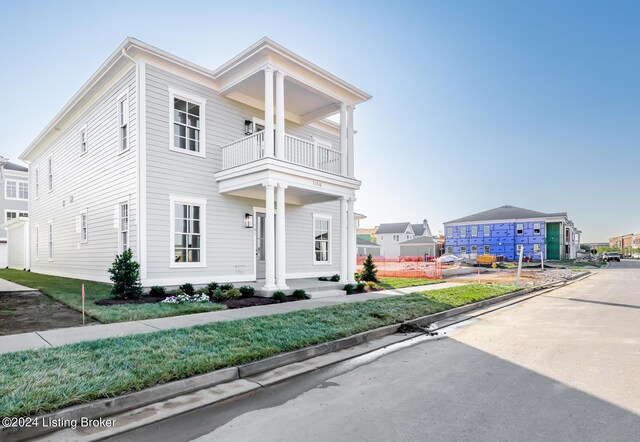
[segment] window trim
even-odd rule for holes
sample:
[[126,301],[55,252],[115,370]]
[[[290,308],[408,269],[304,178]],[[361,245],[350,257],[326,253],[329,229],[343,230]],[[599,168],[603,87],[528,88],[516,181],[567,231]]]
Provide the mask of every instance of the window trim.
[[[85,209],[80,212],[79,217],[79,224],[80,244],[84,244],[88,243],[88,211],[89,210]],[[85,221],[85,225],[84,230],[85,228],[84,236],[83,233],[83,216]]]
[[[207,199],[202,198],[174,195],[169,195],[170,217],[169,236],[170,234],[169,261],[169,268],[199,268],[206,267],[206,255],[207,251],[206,244],[206,213]],[[200,206],[200,262],[193,262],[175,263],[175,204],[183,204]]]
[[53,159],[52,155],[47,156],[48,177],[48,193],[49,193],[53,192],[54,188],[53,168]]
[[[87,154],[89,146],[88,144],[87,129],[87,125],[85,124],[86,125],[82,126],[78,132],[80,152],[80,156],[83,156]],[[83,147],[83,142],[84,144],[84,150]]]
[[48,223],[47,248],[48,246],[48,261],[53,263],[54,259],[54,237],[53,220],[49,220]]
[[39,197],[39,188],[40,184],[39,175],[39,166],[36,166],[34,169],[34,174],[35,194],[35,198],[38,199]]
[[[128,88],[117,96],[116,103],[117,129],[117,143],[118,155],[128,152],[131,148],[131,131],[130,108],[130,103],[129,90]],[[121,102],[126,100],[126,105],[123,113],[126,112],[125,121],[126,119],[127,135],[127,145],[126,149],[122,149],[122,139],[121,130],[124,126],[121,122],[122,116],[121,112],[120,107]]]
[[483,237],[490,237],[491,235],[491,229],[490,225],[484,225],[483,228]]
[[[478,237],[478,230],[479,230],[477,225],[472,225],[471,228],[471,237]],[[475,229],[475,234],[474,232]]]
[[[467,227],[465,226],[460,226],[459,231],[461,239],[462,238],[466,238],[467,236]],[[463,232],[463,228],[464,230],[464,235]]]
[[[540,235],[542,231],[542,223],[540,222],[534,222],[533,225],[533,234],[536,235]],[[538,226],[536,229],[536,225]],[[536,232],[537,229],[537,234]]]
[[35,233],[34,234],[35,255],[35,259],[36,261],[40,261],[39,242],[39,224],[35,224],[34,229]]
[[127,206],[127,230],[128,248],[131,249],[131,207],[129,198],[125,198],[118,201],[117,207],[118,247],[118,253],[121,254],[124,252],[123,246],[122,235],[124,232],[122,229],[122,207],[125,203]]
[[[28,196],[25,198],[19,198],[20,192],[20,183],[27,184],[27,194],[29,191],[29,184],[28,180],[13,178],[6,178],[4,186],[4,196],[6,200],[17,201],[28,201]],[[7,195],[8,189],[8,184],[11,182],[16,184],[15,185],[16,197],[10,197]]]
[[447,236],[448,238],[452,238],[453,236],[453,227],[447,227]]
[[[516,235],[524,235],[524,223],[516,223]],[[522,226],[523,227],[519,229],[518,227],[518,226]],[[518,232],[520,229],[521,233],[518,233]]]
[[[333,242],[332,239],[333,224],[331,215],[318,213],[313,213],[312,216],[312,257],[314,266],[327,266],[332,265]],[[328,261],[316,261],[316,254],[315,245],[316,241],[315,234],[315,228],[316,220],[326,220],[329,222],[328,231]]]
[[[198,96],[177,89],[171,88],[168,88],[169,94],[169,150],[197,157],[206,158],[206,120],[206,98]],[[200,106],[200,129],[199,151],[195,152],[188,149],[182,149],[174,146],[174,98],[182,99],[191,102]]]

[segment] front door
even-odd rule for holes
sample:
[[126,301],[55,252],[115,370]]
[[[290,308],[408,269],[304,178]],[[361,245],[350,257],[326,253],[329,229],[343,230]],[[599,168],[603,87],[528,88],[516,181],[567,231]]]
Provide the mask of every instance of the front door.
[[265,213],[256,213],[256,279],[265,279],[265,223],[266,217]]
[[560,256],[561,238],[560,223],[547,223],[545,227],[546,229],[546,234],[547,252],[546,259],[551,260],[559,260]]

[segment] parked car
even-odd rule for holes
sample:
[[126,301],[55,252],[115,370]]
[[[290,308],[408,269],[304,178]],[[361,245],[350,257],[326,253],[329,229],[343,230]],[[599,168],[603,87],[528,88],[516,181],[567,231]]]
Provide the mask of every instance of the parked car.
[[621,254],[617,252],[604,252],[601,258],[605,261],[615,261],[620,262],[621,258]]

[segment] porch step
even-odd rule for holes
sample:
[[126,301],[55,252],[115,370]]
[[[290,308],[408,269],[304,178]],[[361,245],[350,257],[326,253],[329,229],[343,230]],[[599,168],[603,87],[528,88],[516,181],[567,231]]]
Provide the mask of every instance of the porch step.
[[319,291],[308,291],[307,294],[311,299],[340,296],[346,296],[346,292],[343,290],[331,290],[323,289]]

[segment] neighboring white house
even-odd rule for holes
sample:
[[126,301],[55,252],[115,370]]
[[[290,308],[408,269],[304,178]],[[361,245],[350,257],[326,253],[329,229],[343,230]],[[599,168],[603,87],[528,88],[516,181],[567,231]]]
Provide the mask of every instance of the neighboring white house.
[[[356,251],[354,196],[361,183],[354,176],[354,107],[372,97],[266,37],[213,71],[128,37],[20,156],[30,165],[31,268],[34,272],[108,281],[107,270],[117,254],[130,247],[140,266],[143,286],[263,280],[265,290],[287,287],[286,279],[342,274],[343,280],[354,280]],[[339,113],[339,125],[325,119]]]
[[[0,224],[4,225],[14,219],[21,217],[26,218],[28,215],[28,197],[29,193],[28,172],[28,168],[10,162],[4,158],[0,157],[0,182],[2,185],[2,194],[0,197],[0,213],[2,217]],[[26,267],[24,261],[18,267],[9,262],[11,257],[9,250],[8,237],[6,228],[0,228],[0,269],[8,266],[22,269]],[[19,250],[24,249],[24,242],[20,244],[12,244]],[[16,256],[11,260],[14,264],[20,262],[20,258]]]
[[[412,224],[408,222],[396,223],[388,223],[380,224],[376,230],[375,235],[377,239],[377,244],[381,245],[380,255],[388,257],[405,256],[422,256],[426,253],[420,253],[417,255],[411,253],[413,252],[422,252],[427,243],[423,240],[419,240],[421,245],[420,250],[414,249],[413,242],[409,242],[419,237],[432,240],[427,244],[433,244],[433,253],[429,256],[435,256],[437,249],[426,218],[422,223]],[[400,247],[408,245],[410,247]]]

